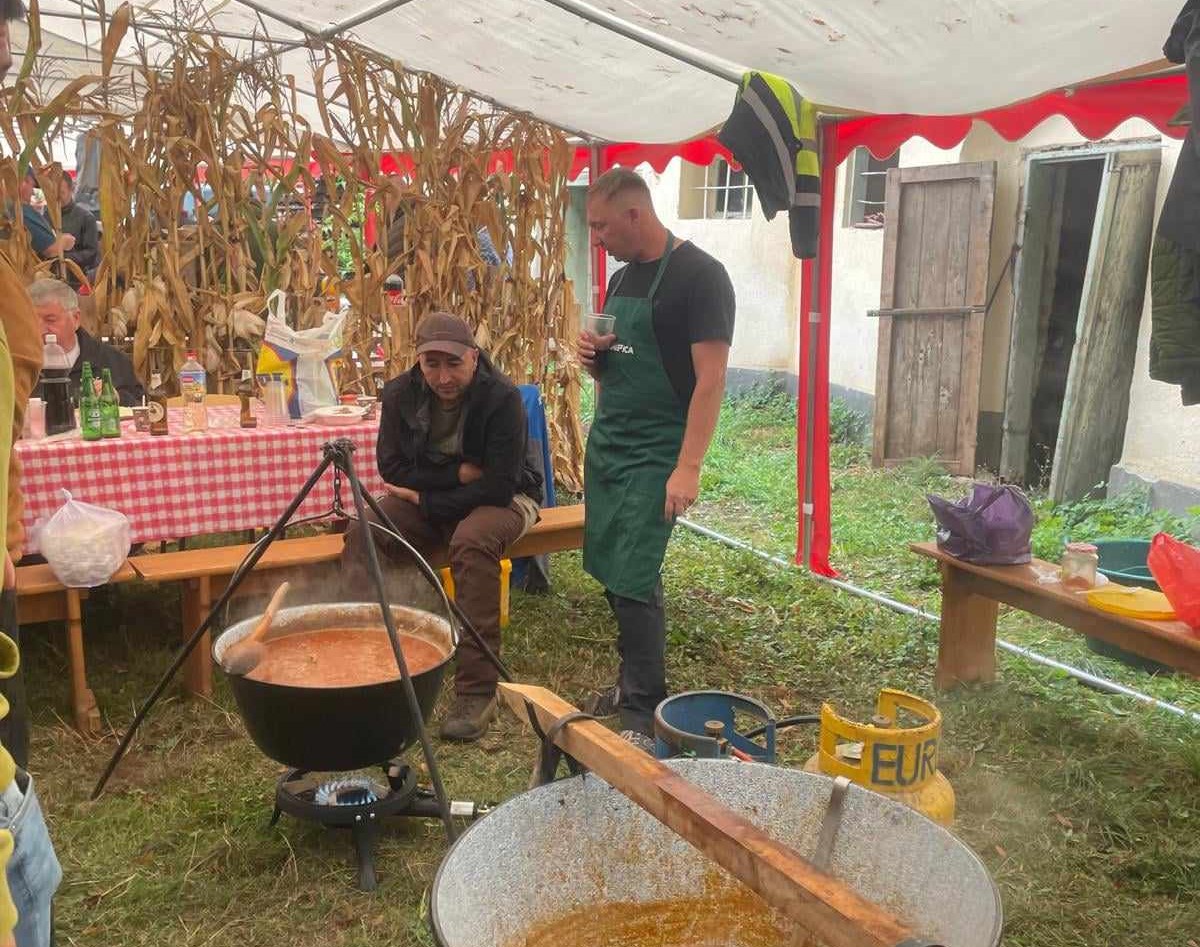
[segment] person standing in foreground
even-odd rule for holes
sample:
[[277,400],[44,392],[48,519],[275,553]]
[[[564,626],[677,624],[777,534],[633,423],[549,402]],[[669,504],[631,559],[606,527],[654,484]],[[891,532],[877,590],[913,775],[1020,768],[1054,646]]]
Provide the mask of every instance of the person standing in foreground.
[[647,183],[631,169],[613,169],[599,177],[589,189],[587,212],[593,245],[626,264],[611,278],[603,312],[616,318],[613,332],[602,337],[583,331],[577,344],[580,361],[596,382],[596,414],[586,447],[584,569],[602,584],[618,625],[619,672],[617,686],[586,707],[595,717],[619,713],[621,727],[632,737],[653,735],[653,711],[667,695],[665,665],[666,621],[660,572],[675,519],[687,511],[698,497],[701,467],[718,419],[734,325],[736,298],[723,264],[691,243],[676,239],[657,218]]
[[[3,567],[4,607],[0,615],[0,679],[6,679],[0,694],[0,718],[7,718],[10,711],[24,713],[24,688],[10,686],[19,679],[19,655],[15,609],[15,573],[12,556],[21,550],[19,469],[11,455],[14,438],[20,431],[26,402],[41,366],[41,343],[31,301],[6,253],[0,251],[0,535],[5,536],[7,546]],[[21,747],[17,760],[0,745],[0,946],[47,947],[52,943],[51,903],[62,876],[31,778],[23,769],[26,749],[25,718],[21,716],[8,726],[0,719],[0,735]],[[0,0],[0,81],[12,65],[8,24],[25,18],[21,0]]]

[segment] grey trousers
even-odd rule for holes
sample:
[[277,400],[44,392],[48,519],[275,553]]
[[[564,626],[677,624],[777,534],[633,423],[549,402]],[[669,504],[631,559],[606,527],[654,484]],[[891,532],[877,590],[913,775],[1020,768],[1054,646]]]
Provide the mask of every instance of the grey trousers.
[[657,584],[648,602],[641,602],[606,592],[606,596],[618,624],[618,651],[620,658],[618,681],[619,691],[619,716],[621,728],[652,736],[654,713],[658,705],[667,695],[665,662],[666,622],[661,579]]

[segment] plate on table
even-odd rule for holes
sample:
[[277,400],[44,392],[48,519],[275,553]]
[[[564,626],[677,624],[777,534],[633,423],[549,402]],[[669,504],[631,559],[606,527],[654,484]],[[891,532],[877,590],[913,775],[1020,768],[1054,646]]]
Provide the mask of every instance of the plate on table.
[[356,405],[337,405],[316,409],[306,417],[314,423],[335,426],[356,424],[362,421],[367,409]]

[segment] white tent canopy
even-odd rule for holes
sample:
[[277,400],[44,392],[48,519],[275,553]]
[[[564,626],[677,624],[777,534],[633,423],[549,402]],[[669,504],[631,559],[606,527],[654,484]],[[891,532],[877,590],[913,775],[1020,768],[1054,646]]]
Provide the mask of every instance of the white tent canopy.
[[[826,106],[880,113],[954,114],[988,109],[1159,60],[1163,41],[1182,0],[688,0],[538,0],[344,0],[331,4],[308,0],[203,0],[198,5],[210,27],[232,35],[225,40],[249,53],[252,35],[282,44],[302,42],[304,34],[347,36],[414,69],[429,71],[497,102],[601,141],[674,142],[696,137],[720,124],[730,111],[734,91],[728,79],[748,67],[786,76],[807,97]],[[97,23],[55,16],[55,12],[96,17],[86,0],[45,0],[45,30],[97,48]],[[137,3],[137,23],[168,23],[175,8],[166,0]]]

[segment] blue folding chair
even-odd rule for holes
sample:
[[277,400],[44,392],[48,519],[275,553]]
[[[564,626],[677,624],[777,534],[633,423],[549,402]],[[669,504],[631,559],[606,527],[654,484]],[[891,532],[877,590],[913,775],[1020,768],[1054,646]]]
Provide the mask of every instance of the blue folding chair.
[[[531,459],[540,459],[544,493],[542,508],[557,506],[547,424],[541,392],[537,385],[527,384],[518,386],[522,396],[527,422],[529,445],[528,453]],[[549,564],[547,555],[514,559],[510,585],[526,591],[546,591],[549,587]]]

